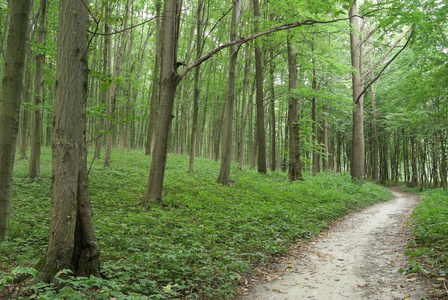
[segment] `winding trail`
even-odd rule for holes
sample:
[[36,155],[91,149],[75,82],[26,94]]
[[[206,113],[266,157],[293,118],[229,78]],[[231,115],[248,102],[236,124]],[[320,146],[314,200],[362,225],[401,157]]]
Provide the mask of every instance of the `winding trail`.
[[370,207],[349,216],[318,237],[315,241],[301,247],[276,266],[276,273],[266,273],[260,280],[250,279],[249,287],[241,289],[245,295],[239,296],[237,300],[297,300],[302,299],[325,300],[350,299],[376,299],[380,300],[395,299],[420,299],[428,296],[425,285],[416,275],[403,275],[397,271],[407,267],[407,259],[403,254],[410,241],[410,231],[407,226],[407,222],[412,211],[420,199],[415,195],[393,191],[395,198],[385,203],[381,203]]

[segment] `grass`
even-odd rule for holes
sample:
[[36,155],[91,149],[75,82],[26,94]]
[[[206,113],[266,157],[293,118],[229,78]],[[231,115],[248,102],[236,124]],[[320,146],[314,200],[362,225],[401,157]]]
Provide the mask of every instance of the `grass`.
[[[164,187],[164,198],[168,208],[152,204],[147,211],[138,205],[145,190],[150,160],[140,151],[133,151],[129,154],[121,150],[114,150],[111,168],[104,167],[102,160],[93,161],[90,176],[90,189],[96,233],[101,249],[101,266],[104,278],[80,278],[65,280],[64,288],[56,290],[54,286],[46,285],[25,288],[24,298],[53,299],[58,298],[127,299],[231,299],[235,294],[235,287],[243,281],[242,274],[251,272],[251,265],[267,263],[270,257],[284,255],[294,243],[314,236],[344,215],[380,201],[392,198],[388,190],[368,182],[363,185],[352,183],[348,174],[322,173],[315,177],[305,174],[305,182],[289,182],[283,172],[272,172],[267,175],[262,175],[253,170],[239,171],[235,165],[232,169],[234,184],[230,187],[224,187],[215,183],[219,170],[219,163],[206,159],[196,158],[196,173],[188,173],[188,156],[169,155]],[[43,179],[38,182],[31,182],[25,178],[28,166],[28,161],[17,161],[14,182],[14,197],[12,210],[10,238],[0,247],[0,296],[5,293],[13,274],[33,271],[30,267],[34,266],[45,254],[48,238],[50,202],[51,154],[50,149],[43,149],[42,160]],[[2,284],[7,286],[1,293]]]
[[[417,194],[421,194],[423,198],[413,213],[412,220],[414,239],[414,245],[412,245],[412,251],[407,252],[410,256],[410,270],[421,271],[443,283],[440,286],[441,296],[447,296],[446,291],[442,289],[447,280],[448,274],[448,191],[441,189],[429,189],[420,193],[420,188],[405,188],[404,190],[413,192]],[[420,256],[420,262],[415,261],[414,257]]]

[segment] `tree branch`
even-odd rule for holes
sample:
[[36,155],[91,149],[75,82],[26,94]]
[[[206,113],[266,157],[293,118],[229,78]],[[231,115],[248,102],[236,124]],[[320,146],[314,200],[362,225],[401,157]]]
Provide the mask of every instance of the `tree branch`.
[[372,68],[366,73],[360,76],[362,81],[372,72],[383,62],[386,58],[395,48],[401,41],[409,30],[405,32],[397,39],[397,40],[380,59],[375,65],[373,68]]
[[357,105],[361,97],[370,87],[375,81],[377,81],[382,74],[385,70],[395,59],[407,46],[409,43],[414,32],[414,29],[412,29],[411,33],[406,43],[392,58],[384,67],[379,73],[363,90],[357,98],[355,102]]
[[321,24],[326,24],[349,20],[350,18],[355,17],[362,17],[364,16],[355,15],[355,16],[328,21],[306,20],[297,23],[287,24],[272,28],[268,30],[258,33],[248,37],[241,37],[238,39],[219,46],[207,53],[185,68],[182,72],[178,77],[179,82],[187,73],[207,60],[217,53],[224,49],[238,44],[245,43],[252,40],[257,38],[263,36],[276,32],[290,29],[306,25]]

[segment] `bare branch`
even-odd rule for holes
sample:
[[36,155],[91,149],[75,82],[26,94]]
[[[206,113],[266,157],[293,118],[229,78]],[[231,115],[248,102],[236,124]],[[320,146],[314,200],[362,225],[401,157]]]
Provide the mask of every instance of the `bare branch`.
[[[374,67],[369,70],[369,71],[362,75],[361,79],[362,81],[372,72],[385,60],[390,53],[394,50],[404,37],[409,31],[410,30],[408,30],[404,32],[388,50],[380,59],[375,65]],[[407,43],[406,44],[407,46]],[[400,51],[401,53],[401,50]]]
[[[387,67],[391,64],[400,53],[406,48],[409,43],[414,32],[414,29],[412,29],[411,33],[406,43],[392,58],[384,67],[379,73],[363,90],[359,95],[356,100],[355,102],[357,105],[359,101],[362,96],[370,87],[374,82],[378,80]],[[411,27],[414,28],[414,25]]]
[[[321,24],[326,24],[349,20],[350,16],[346,18],[336,19],[329,21],[305,20],[297,23],[287,24],[276,27],[270,29],[256,34],[248,37],[241,37],[238,39],[219,46],[207,53],[185,68],[182,72],[178,77],[179,82],[187,73],[207,60],[217,53],[224,49],[238,44],[245,43],[252,40],[257,38],[263,36],[276,32],[290,29],[306,25]],[[356,15],[355,17],[361,17]]]

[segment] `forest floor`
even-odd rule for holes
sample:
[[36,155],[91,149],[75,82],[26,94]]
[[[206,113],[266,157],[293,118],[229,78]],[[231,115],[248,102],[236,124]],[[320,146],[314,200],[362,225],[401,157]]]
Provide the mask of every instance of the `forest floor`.
[[298,245],[288,256],[281,258],[270,270],[259,268],[260,277],[248,278],[246,287],[241,289],[237,300],[264,300],[309,299],[322,300],[333,299],[433,299],[428,292],[430,285],[422,278],[414,273],[405,275],[397,272],[408,267],[408,258],[404,255],[407,246],[411,241],[411,230],[408,225],[409,216],[419,201],[419,196],[393,190],[394,198],[390,201],[372,206],[357,213],[353,213],[337,223],[311,242],[304,245]]

